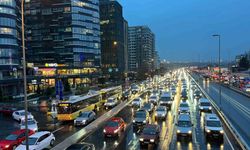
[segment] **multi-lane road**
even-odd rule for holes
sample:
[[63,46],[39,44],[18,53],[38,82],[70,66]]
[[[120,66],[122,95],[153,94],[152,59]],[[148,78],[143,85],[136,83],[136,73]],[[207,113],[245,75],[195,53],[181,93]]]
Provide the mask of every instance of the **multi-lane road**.
[[[203,116],[203,112],[200,116],[197,100],[193,96],[193,91],[189,88],[189,93],[188,102],[190,106],[192,122],[194,126],[192,133],[192,139],[191,141],[183,139],[178,141],[176,137],[176,128],[175,124],[178,116],[178,107],[181,100],[181,82],[179,81],[177,88],[177,93],[174,99],[172,106],[168,111],[166,119],[160,121],[155,119],[154,112],[150,115],[150,123],[159,125],[161,130],[160,135],[160,143],[155,147],[152,145],[141,147],[140,148],[139,137],[141,130],[134,129],[132,124],[134,111],[131,105],[127,105],[115,116],[122,117],[126,123],[126,129],[119,138],[105,138],[103,134],[103,127],[105,126],[105,122],[98,124],[96,130],[82,137],[81,142],[93,144],[97,150],[103,150],[105,149],[110,150],[114,149],[121,150],[154,149],[160,150],[171,149],[196,149],[200,150],[207,149],[223,149],[228,150],[233,149],[236,147],[234,142],[235,140],[231,133],[225,128],[224,138],[223,142],[220,142],[211,140],[207,141],[204,135]],[[46,114],[44,110],[39,107],[33,107],[29,109],[39,123],[39,130],[48,130],[53,132],[56,138],[56,144],[63,142],[68,137],[81,130],[83,127],[75,127],[72,122],[68,122],[64,123],[56,121],[54,125],[53,119]],[[248,112],[246,108],[250,108],[249,104],[246,99],[243,98],[239,101],[232,101],[240,96],[230,95],[225,93],[222,97],[223,108],[221,109],[227,110],[229,109],[236,110],[234,115],[240,112],[246,114],[240,114],[243,116],[236,118],[245,123],[244,127],[246,127],[249,122],[249,115],[247,116]],[[0,138],[7,136],[10,132],[19,128],[19,124],[9,117],[4,116],[0,116],[1,122],[0,131]],[[210,94],[217,104],[219,104],[218,99],[218,86],[214,83],[199,83],[205,88],[207,93]],[[147,90],[145,90],[141,96],[144,102],[147,102],[149,97]],[[100,117],[108,111],[101,108],[97,113],[97,116]],[[236,105],[232,109],[232,104]],[[227,106],[225,103],[231,104]],[[243,128],[241,132],[245,132]],[[250,132],[249,129],[246,133]],[[137,96],[133,96],[134,99]],[[244,104],[243,106],[239,104]]]

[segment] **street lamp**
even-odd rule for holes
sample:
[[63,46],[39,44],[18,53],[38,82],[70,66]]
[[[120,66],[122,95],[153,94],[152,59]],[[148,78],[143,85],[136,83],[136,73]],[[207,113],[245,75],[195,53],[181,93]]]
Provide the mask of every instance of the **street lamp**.
[[220,56],[221,58],[220,54],[221,56],[220,51],[221,51],[220,44],[220,40],[221,36],[219,34],[215,34],[211,36],[216,37],[218,37],[218,45],[219,43],[218,48],[219,52],[218,56],[220,57],[218,59],[219,63],[218,61],[219,73],[219,103],[220,107],[219,107],[221,111],[221,61]]
[[26,144],[25,142],[26,146],[26,150],[29,150],[28,139],[28,135],[29,137],[28,132],[29,132],[28,129],[27,121],[28,111],[27,93],[27,86],[26,69],[26,63],[25,46],[25,38],[24,21],[24,1],[26,0],[21,0],[21,21],[22,37],[22,46],[23,62],[23,73],[24,89],[24,98],[25,106],[24,104],[25,110],[25,134]]

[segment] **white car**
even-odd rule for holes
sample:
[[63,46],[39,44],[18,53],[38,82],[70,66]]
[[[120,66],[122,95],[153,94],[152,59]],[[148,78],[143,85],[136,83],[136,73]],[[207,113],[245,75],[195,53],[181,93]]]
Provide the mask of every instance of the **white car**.
[[[39,132],[38,132],[28,137],[30,138],[28,139],[29,145],[29,150],[42,150],[46,148],[52,147],[54,145],[55,139],[54,135],[51,132],[47,131],[41,131]],[[23,141],[22,144],[17,147],[16,150],[26,150],[26,141]]]
[[167,108],[164,106],[159,105],[156,110],[155,113],[155,118],[158,119],[165,119],[167,115]]
[[210,101],[208,99],[204,98],[200,98],[199,101],[199,108],[200,112],[211,112],[212,111],[212,107]]
[[211,136],[214,139],[221,139],[223,140],[224,131],[221,123],[219,117],[215,114],[206,114],[204,118],[204,130],[206,139],[210,138]]
[[[27,123],[28,127],[28,129],[33,130],[31,131],[37,132],[38,130],[37,121],[33,119],[28,119]],[[20,129],[25,129],[25,120],[22,120],[20,124]]]
[[116,98],[110,97],[110,99],[109,97],[107,101],[104,105],[106,109],[107,109],[115,107],[117,104],[118,103]]
[[158,95],[151,95],[149,98],[149,102],[155,104],[153,105],[157,105],[157,104],[159,100],[159,99]]
[[[19,110],[14,112],[13,112],[12,116],[14,120],[16,120],[20,122],[23,120],[25,120],[25,110]],[[29,111],[27,117],[29,119],[34,119],[34,117]]]
[[179,114],[181,114],[185,113],[190,114],[190,111],[189,106],[187,102],[181,102],[179,106],[179,111],[178,109]]
[[95,112],[91,111],[87,111],[82,113],[74,120],[74,125],[77,126],[86,125],[91,122],[95,120],[96,118],[96,116]]

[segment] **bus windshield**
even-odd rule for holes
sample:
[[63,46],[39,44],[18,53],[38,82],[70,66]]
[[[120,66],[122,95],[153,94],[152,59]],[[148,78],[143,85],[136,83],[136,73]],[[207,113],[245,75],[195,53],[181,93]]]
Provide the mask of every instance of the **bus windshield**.
[[71,112],[71,107],[70,109],[69,104],[64,104],[66,105],[60,104],[59,103],[58,112],[60,114],[70,114]]

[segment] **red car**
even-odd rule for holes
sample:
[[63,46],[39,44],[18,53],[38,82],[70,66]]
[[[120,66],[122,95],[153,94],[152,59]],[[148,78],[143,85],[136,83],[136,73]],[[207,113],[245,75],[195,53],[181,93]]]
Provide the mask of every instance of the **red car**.
[[4,106],[0,108],[0,113],[1,113],[5,115],[12,115],[12,113],[18,109],[11,107]]
[[103,132],[106,138],[107,137],[111,137],[120,136],[121,132],[125,130],[125,125],[126,127],[124,120],[122,118],[118,117],[114,117],[110,119],[104,128]]
[[[0,140],[0,150],[12,150],[14,149],[19,145],[25,140],[25,129],[20,129],[22,130],[18,130],[14,132],[13,132],[4,139],[2,140]],[[34,132],[30,130],[29,131],[29,136],[33,134],[34,134]]]

